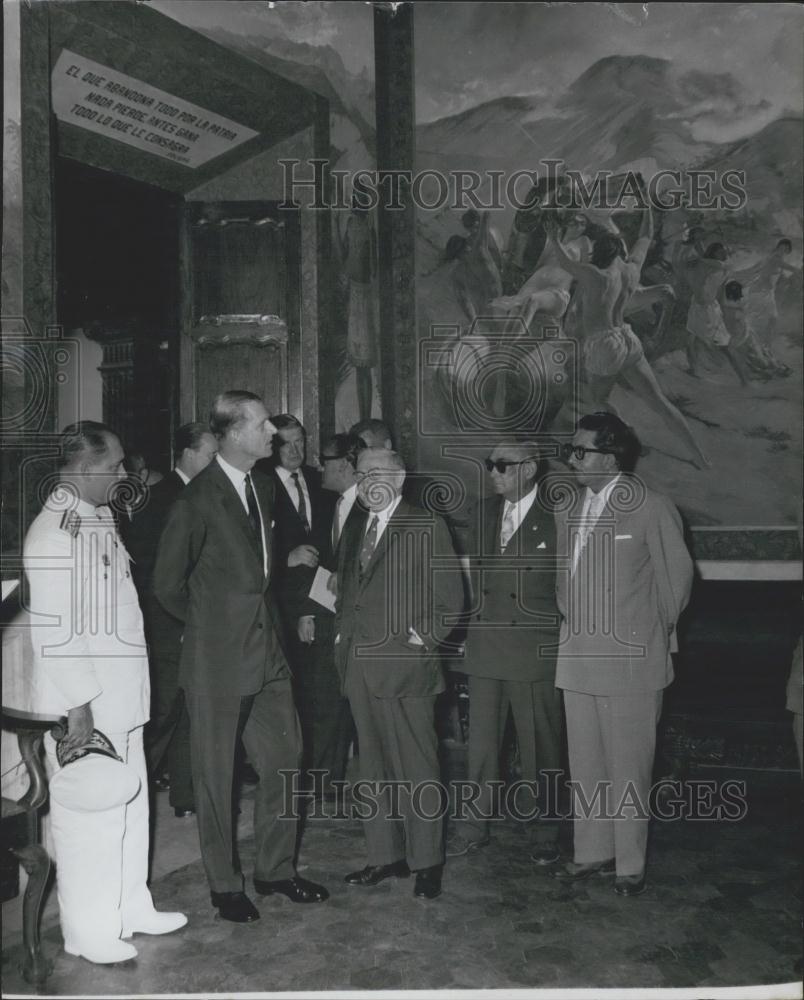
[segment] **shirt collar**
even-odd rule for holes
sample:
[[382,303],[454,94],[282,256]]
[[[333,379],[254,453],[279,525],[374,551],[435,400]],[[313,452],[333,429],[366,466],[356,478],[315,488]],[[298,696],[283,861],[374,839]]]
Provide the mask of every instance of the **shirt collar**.
[[600,490],[597,494],[587,486],[584,504],[585,509],[588,510],[596,496],[599,498],[601,510],[608,504],[610,496],[618,481],[621,475],[619,472],[615,477]]
[[[282,466],[278,465],[276,467],[276,472],[281,481],[286,487],[293,473]],[[298,473],[300,481],[305,482],[302,466],[294,472]]]
[[189,484],[190,479],[179,467],[175,467],[174,471],[176,474],[182,481],[185,486]]
[[504,506],[504,511],[510,509],[513,516],[519,519],[520,523],[528,513],[535,500],[538,488],[538,484],[534,484],[533,488],[525,495],[515,502],[506,500],[505,504],[510,505],[509,509]]
[[233,466],[227,462],[218,454],[215,459],[218,463],[222,470],[227,476],[238,491],[244,484],[247,473]]
[[376,515],[378,520],[378,527],[387,525],[388,522],[403,498],[399,495],[385,508],[381,511],[369,511],[369,524],[372,518],[372,517]]
[[339,500],[351,504],[355,502],[357,495],[357,484],[354,483],[340,495]]

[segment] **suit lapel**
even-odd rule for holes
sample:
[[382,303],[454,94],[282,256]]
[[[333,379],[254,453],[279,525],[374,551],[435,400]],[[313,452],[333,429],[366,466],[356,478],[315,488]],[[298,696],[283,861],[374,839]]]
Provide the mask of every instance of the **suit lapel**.
[[[236,490],[226,473],[215,463],[214,472],[214,479],[221,496],[221,501],[229,517],[237,523],[243,534],[245,540],[256,561],[259,562],[259,552],[248,515]],[[270,537],[270,519],[265,526],[266,542]],[[266,517],[266,508],[258,497],[264,521]]]
[[488,499],[484,507],[484,538],[483,545],[485,553],[491,555],[500,555],[500,538],[502,519],[502,513],[504,509],[504,500],[502,496],[496,495]]

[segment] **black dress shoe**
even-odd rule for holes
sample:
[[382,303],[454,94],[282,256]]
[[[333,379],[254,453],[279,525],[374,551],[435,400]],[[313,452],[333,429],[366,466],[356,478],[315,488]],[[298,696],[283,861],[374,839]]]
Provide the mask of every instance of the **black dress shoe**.
[[194,816],[196,813],[195,809],[190,808],[186,809],[175,807],[174,810],[174,814],[176,818],[188,818]]
[[439,865],[417,871],[414,889],[414,896],[420,898],[433,899],[441,894],[442,866]]
[[595,875],[604,876],[615,875],[615,859],[610,859],[605,861],[585,864],[571,862],[559,869],[551,871],[551,876],[560,881],[574,883],[584,881]]
[[254,886],[257,893],[261,895],[282,894],[295,903],[311,903],[324,901],[329,898],[329,891],[324,887],[300,877],[296,876],[289,879],[273,881],[254,879]]
[[403,878],[409,877],[410,870],[405,859],[387,865],[367,866],[361,870],[353,872],[347,875],[344,880],[348,885],[367,886],[373,886],[385,879],[390,877]]
[[615,880],[614,890],[617,895],[627,897],[639,895],[645,891],[646,887],[646,879],[644,870],[641,875],[621,876],[617,876]]
[[218,908],[221,919],[241,923],[253,922],[260,918],[259,912],[243,892],[211,892],[212,905]]

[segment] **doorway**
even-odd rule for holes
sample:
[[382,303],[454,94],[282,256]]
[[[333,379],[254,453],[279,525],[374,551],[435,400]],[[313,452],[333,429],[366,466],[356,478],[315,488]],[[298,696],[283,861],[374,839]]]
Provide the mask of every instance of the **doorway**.
[[119,436],[127,453],[140,452],[150,467],[166,473],[171,467],[171,436],[178,409],[179,299],[179,222],[180,198],[156,187],[59,156],[56,163],[55,190],[57,318],[72,346],[72,392],[59,392],[59,426],[77,419],[98,419],[108,424]]

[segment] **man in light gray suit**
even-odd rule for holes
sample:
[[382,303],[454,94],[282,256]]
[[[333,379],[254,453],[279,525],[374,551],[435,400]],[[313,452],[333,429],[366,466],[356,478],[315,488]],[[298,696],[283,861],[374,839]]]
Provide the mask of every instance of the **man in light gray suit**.
[[570,769],[574,796],[574,861],[553,873],[559,880],[577,882],[595,875],[616,874],[615,891],[623,897],[644,892],[649,800],[657,725],[661,711],[663,690],[673,679],[671,653],[675,648],[675,627],[690,594],[694,567],[683,538],[681,519],[669,499],[648,489],[632,472],[641,447],[632,429],[609,411],[582,416],[566,455],[580,486],[585,487],[557,519],[557,548],[569,567],[557,576],[557,603],[563,619],[555,685],[564,691]]

